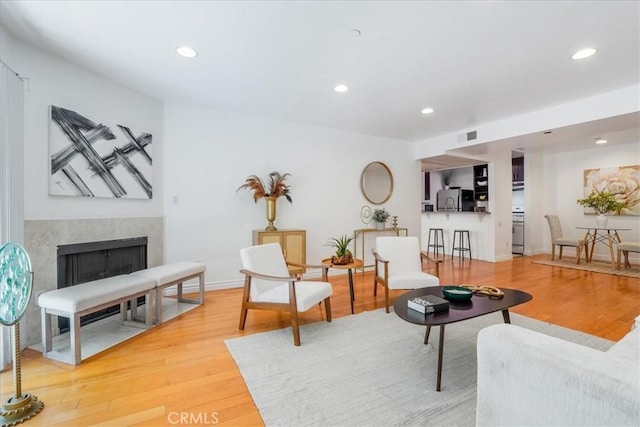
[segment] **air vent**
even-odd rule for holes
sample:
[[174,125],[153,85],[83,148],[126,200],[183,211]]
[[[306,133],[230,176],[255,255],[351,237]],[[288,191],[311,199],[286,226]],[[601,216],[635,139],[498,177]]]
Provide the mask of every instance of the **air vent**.
[[459,143],[476,140],[477,138],[477,131],[472,131],[458,135],[458,141]]

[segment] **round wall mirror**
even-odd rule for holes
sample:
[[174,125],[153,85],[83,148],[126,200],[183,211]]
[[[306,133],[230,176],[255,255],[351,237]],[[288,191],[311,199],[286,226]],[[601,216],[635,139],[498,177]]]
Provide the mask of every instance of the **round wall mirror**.
[[391,196],[393,191],[394,183],[392,174],[389,168],[384,163],[376,161],[369,164],[365,167],[362,173],[360,183],[362,192],[365,198],[371,203],[375,205],[380,205],[387,201]]

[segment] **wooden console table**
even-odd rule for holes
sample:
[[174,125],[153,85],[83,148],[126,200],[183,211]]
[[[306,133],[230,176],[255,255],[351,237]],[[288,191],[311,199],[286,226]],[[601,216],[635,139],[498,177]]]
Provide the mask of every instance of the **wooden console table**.
[[[399,228],[390,228],[378,229],[372,228],[360,229],[354,230],[354,249],[353,254],[354,258],[358,258],[358,243],[360,243],[361,252],[361,257],[360,257],[363,261],[363,265],[361,268],[362,272],[367,267],[373,267],[375,264],[366,264],[365,241],[365,235],[372,233],[376,233],[393,232],[396,236],[400,236],[400,231],[404,232],[404,236],[408,236],[408,228],[397,227]],[[360,240],[357,238],[360,237]]]

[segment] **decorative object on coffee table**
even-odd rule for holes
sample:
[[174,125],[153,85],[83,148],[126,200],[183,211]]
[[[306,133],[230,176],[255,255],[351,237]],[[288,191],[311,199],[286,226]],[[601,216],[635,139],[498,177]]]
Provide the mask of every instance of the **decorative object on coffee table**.
[[236,192],[242,189],[248,189],[253,191],[253,197],[255,202],[261,198],[265,198],[266,202],[266,213],[268,224],[264,231],[277,231],[274,222],[276,218],[276,203],[278,198],[284,196],[292,204],[292,199],[290,195],[290,186],[285,184],[285,180],[291,175],[288,173],[281,174],[275,170],[269,174],[269,193],[262,180],[257,175],[251,175],[246,179],[245,183],[238,188]]
[[452,301],[466,301],[470,300],[473,295],[473,291],[465,287],[459,286],[445,286],[441,288],[445,299]]
[[23,247],[14,243],[7,243],[0,248],[0,300],[1,304],[0,311],[0,324],[12,327],[13,333],[13,376],[15,391],[14,395],[5,401],[0,412],[0,422],[2,426],[12,426],[23,422],[38,414],[43,409],[44,403],[38,400],[36,396],[21,391],[20,333],[19,322],[27,307],[31,296],[33,275],[29,258]]
[[491,286],[464,285],[460,285],[460,287],[467,289],[471,291],[476,294],[485,295],[492,297],[502,298],[504,296],[504,292],[498,288]]

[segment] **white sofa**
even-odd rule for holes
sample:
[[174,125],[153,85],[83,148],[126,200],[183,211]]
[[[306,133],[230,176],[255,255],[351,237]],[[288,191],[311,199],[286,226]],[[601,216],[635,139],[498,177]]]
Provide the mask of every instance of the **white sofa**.
[[476,426],[516,426],[533,425],[538,426],[567,425],[596,426],[640,426],[640,315],[633,329],[606,352],[600,351],[513,325],[503,324],[494,325],[479,332],[477,345],[478,361],[478,373]]

